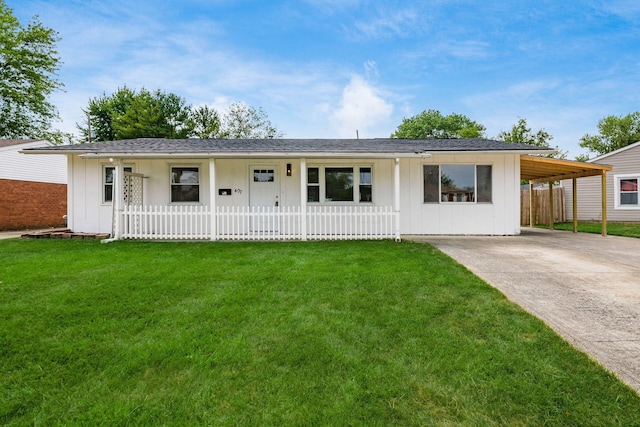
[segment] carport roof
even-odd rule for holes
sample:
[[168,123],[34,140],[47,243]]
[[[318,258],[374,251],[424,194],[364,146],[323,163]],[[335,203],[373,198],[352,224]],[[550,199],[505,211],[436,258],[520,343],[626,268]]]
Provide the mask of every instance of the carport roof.
[[611,166],[567,160],[554,159],[527,155],[521,155],[520,170],[521,168],[521,179],[528,180],[533,183],[537,183],[555,181],[592,176],[598,176],[603,175],[612,170]]

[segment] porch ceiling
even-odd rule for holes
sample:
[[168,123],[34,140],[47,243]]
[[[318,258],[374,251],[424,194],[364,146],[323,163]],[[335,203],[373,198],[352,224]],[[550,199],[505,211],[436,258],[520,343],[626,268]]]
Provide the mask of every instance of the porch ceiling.
[[521,171],[521,179],[528,180],[533,183],[538,183],[593,176],[603,175],[612,170],[611,166],[567,160],[552,159],[543,157],[538,157],[526,155],[521,155],[520,169]]

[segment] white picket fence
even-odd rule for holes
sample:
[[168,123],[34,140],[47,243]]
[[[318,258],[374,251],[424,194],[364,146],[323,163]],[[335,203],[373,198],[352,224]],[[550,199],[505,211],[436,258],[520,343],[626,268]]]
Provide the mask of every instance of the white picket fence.
[[301,207],[217,207],[215,214],[215,239],[211,235],[211,213],[208,206],[132,206],[123,207],[121,237],[127,239],[196,240],[325,240],[350,239],[378,239],[395,238],[393,208],[389,206],[309,206],[304,223]]
[[209,220],[210,211],[208,206],[158,206],[130,205],[124,207],[122,214],[122,238],[131,239],[153,239],[174,240],[197,239],[210,239]]
[[312,240],[364,239],[381,239],[394,237],[394,214],[392,206],[311,206],[307,212],[307,239]]

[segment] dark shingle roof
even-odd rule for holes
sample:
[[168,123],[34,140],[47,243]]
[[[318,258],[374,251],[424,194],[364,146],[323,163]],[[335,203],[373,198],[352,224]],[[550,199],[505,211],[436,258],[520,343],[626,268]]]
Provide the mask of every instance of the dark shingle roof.
[[549,150],[548,148],[484,139],[396,139],[387,138],[371,139],[180,139],[141,138],[129,140],[107,141],[88,144],[64,145],[37,149],[33,151],[70,152],[102,154],[158,154],[217,153],[237,154],[300,153],[316,154],[323,153],[371,153],[380,154],[432,152],[482,152],[505,151],[522,151],[531,152]]

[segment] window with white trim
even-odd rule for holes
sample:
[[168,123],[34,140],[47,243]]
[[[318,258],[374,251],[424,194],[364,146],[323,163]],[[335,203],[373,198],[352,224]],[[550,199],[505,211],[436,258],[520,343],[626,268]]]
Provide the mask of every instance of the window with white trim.
[[179,166],[171,167],[171,203],[190,202],[200,202],[200,176],[199,167],[195,166]]
[[492,165],[456,164],[444,164],[442,165],[423,165],[423,175],[424,203],[492,203]]
[[371,203],[373,200],[373,191],[372,166],[312,166],[307,168],[307,201],[310,203],[331,203],[336,202],[341,203],[345,202],[350,203]]
[[[115,166],[108,166],[104,165],[103,168],[102,179],[103,177],[102,194],[102,198],[104,204],[112,203],[113,199],[113,195],[115,170]],[[133,172],[133,166],[124,166],[123,169],[124,172]]]
[[639,191],[640,175],[628,174],[623,175],[614,175],[615,187],[615,209],[640,209]]

